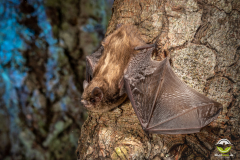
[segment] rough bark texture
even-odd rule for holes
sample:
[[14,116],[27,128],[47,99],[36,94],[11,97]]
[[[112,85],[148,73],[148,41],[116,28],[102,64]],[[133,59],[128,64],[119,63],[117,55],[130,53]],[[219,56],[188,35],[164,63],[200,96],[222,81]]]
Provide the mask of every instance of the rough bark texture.
[[0,160],[63,160],[76,159],[75,151],[77,147],[77,143],[80,133],[80,129],[84,121],[88,117],[86,111],[79,101],[83,89],[82,84],[85,74],[85,55],[89,54],[98,48],[101,39],[104,35],[108,20],[111,14],[111,0],[7,0],[0,0],[0,121]]
[[120,23],[137,25],[143,39],[148,43],[152,43],[159,34],[162,33],[161,40],[159,44],[158,54],[154,57],[160,61],[165,49],[171,58],[173,69],[178,76],[191,87],[204,94],[210,98],[223,104],[223,110],[218,119],[211,123],[199,133],[184,135],[169,135],[145,134],[141,127],[129,101],[126,102],[112,111],[106,113],[100,114],[90,112],[88,118],[83,125],[77,151],[79,159],[176,159],[220,159],[213,155],[218,152],[215,144],[220,139],[225,138],[231,141],[232,145],[231,153],[235,156],[229,159],[240,159],[240,126],[239,122],[240,106],[240,34],[240,2],[237,0],[224,1],[212,0],[207,1],[187,0],[168,0],[164,1],[156,0],[115,0],[112,10],[113,14],[108,27],[106,35],[110,34],[114,30],[116,25]]

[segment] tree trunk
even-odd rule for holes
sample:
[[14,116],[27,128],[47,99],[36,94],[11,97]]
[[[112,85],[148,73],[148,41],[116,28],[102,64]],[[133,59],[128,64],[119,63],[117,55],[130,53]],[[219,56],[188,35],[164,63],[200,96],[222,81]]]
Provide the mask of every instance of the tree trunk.
[[239,136],[240,130],[239,122],[240,107],[239,109],[240,93],[240,59],[240,2],[237,0],[233,0],[229,2],[213,0],[189,0],[185,1],[177,0],[167,0],[163,1],[157,0],[115,0],[113,7],[113,13],[107,31],[106,36],[114,31],[116,25],[121,23],[126,24],[132,24],[137,26],[142,37],[147,43],[152,43],[159,34],[161,34],[161,39],[158,45],[158,53],[155,59],[162,60],[162,56],[166,50],[171,59],[173,70],[184,82],[199,92],[214,100],[223,104],[223,110],[217,119],[202,129],[200,133],[183,135],[171,135],[151,134],[147,135],[142,129],[129,100],[112,111],[103,114],[89,112],[89,116],[82,127],[81,134],[77,151],[79,159],[157,159],[220,159],[214,155],[219,153],[215,145],[219,139],[228,139],[232,144],[231,152],[233,155],[232,159],[240,159],[240,140]]

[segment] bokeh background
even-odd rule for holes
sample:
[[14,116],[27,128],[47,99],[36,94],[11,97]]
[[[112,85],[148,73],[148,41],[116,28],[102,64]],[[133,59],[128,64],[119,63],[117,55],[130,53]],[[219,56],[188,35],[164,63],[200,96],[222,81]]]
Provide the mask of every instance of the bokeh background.
[[87,112],[80,103],[81,94],[83,90],[82,83],[85,77],[85,56],[91,53],[99,47],[100,43],[104,36],[111,13],[111,8],[114,0],[0,0],[0,121],[0,160],[45,160],[76,159],[76,154],[77,142],[80,135],[82,125],[87,116]]

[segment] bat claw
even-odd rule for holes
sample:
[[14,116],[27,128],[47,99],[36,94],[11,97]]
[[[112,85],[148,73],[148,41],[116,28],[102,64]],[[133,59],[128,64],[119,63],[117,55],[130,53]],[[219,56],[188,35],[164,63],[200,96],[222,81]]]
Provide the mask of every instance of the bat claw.
[[146,45],[134,47],[136,48],[133,49],[137,50],[141,50],[150,48],[155,47],[157,46],[154,44],[146,44]]

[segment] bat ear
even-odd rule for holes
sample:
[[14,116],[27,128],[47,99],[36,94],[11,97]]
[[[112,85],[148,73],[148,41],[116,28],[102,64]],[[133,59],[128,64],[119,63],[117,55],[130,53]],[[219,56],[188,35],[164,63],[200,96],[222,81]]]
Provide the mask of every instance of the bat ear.
[[99,87],[95,87],[92,91],[92,93],[91,93],[93,98],[98,102],[102,100],[103,96],[103,92],[102,91]]
[[83,89],[85,89],[87,87],[89,83],[85,80],[83,82]]

